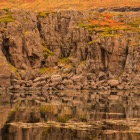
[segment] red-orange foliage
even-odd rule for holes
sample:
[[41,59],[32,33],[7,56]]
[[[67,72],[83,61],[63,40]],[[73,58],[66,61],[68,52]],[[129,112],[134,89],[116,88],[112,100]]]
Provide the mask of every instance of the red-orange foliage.
[[107,13],[103,13],[102,15],[101,13],[101,16],[107,19],[112,19],[113,16],[111,14]]
[[98,19],[94,19],[89,21],[90,25],[101,26],[113,27],[123,25],[125,24],[122,22],[118,22],[112,19],[112,15],[108,14],[102,14],[100,18]]

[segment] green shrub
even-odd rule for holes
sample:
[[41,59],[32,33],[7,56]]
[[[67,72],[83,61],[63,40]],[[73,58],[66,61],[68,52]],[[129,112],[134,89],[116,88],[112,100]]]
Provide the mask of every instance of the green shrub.
[[16,111],[15,110],[11,110],[8,115],[7,121],[8,123],[14,121]]
[[66,123],[70,118],[70,116],[66,115],[59,115],[58,118],[58,122]]
[[39,109],[42,117],[45,118],[46,113],[50,113],[53,112],[54,108],[52,105],[44,105],[40,106],[40,109]]
[[6,10],[4,11],[9,12],[10,8],[5,8],[2,10]]
[[97,40],[93,40],[89,42],[88,41],[88,45],[89,45],[93,44],[97,42]]
[[17,72],[17,68],[11,64],[9,62],[9,67],[12,72],[15,73]]
[[131,26],[134,27],[136,27],[136,28],[140,26],[140,18],[137,18],[136,20],[128,24]]
[[67,58],[64,57],[59,59],[59,63],[67,63],[69,60],[68,56]]
[[0,22],[8,23],[9,22],[14,22],[16,20],[12,17],[8,16],[9,17],[2,17],[0,18]]
[[15,20],[12,15],[12,13],[8,10],[10,9],[3,9],[6,11],[5,15],[0,16],[0,22],[8,23],[9,22],[14,22]]
[[86,114],[81,114],[83,115],[79,115],[79,120],[83,122],[87,122],[87,119]]
[[46,16],[50,13],[48,12],[40,12],[39,11],[38,16],[43,18],[48,17]]
[[53,55],[54,55],[54,53],[46,47],[42,45],[43,54],[46,60],[48,57],[48,56]]
[[44,67],[39,69],[41,74],[43,74],[47,73],[48,74],[49,73],[50,74],[54,72],[56,70],[53,68],[48,68]]

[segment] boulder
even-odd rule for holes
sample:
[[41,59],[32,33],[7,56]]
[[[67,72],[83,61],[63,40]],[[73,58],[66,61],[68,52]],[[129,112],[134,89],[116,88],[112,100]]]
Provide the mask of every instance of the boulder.
[[101,71],[100,71],[98,76],[99,80],[103,80],[106,79],[106,73]]
[[68,67],[64,69],[63,68],[63,73],[69,73],[74,69],[72,67]]
[[70,80],[65,79],[61,82],[65,85],[72,85],[73,83],[73,81],[69,79]]
[[69,89],[72,90],[70,89],[75,89],[74,85],[67,85],[66,84],[65,89]]
[[46,64],[47,68],[48,67],[56,66],[58,63],[58,57],[56,56],[50,56],[52,55],[48,56]]
[[75,76],[71,77],[71,80],[75,82],[84,82],[86,79],[87,78],[82,75],[73,75]]
[[57,85],[56,89],[61,90],[65,89],[64,88],[64,86],[62,85]]
[[52,75],[51,77],[51,81],[54,82],[62,82],[62,76],[60,75]]
[[107,81],[108,85],[112,87],[117,87],[115,86],[119,85],[119,81],[114,79],[109,80]]
[[75,84],[74,89],[79,90],[81,90],[82,87],[80,85],[76,85]]
[[136,86],[140,85],[140,75],[135,75],[132,80],[132,83],[131,84],[135,86]]
[[91,86],[95,86],[96,84],[93,80],[90,84]]
[[44,81],[50,77],[48,75],[44,75],[40,77],[36,77],[33,81],[35,84],[35,82]]
[[124,86],[122,85],[117,85],[117,89],[119,90],[123,90],[124,88]]

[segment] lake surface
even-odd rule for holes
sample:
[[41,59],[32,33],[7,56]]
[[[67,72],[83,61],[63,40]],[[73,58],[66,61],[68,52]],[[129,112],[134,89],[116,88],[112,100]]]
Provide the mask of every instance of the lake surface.
[[0,117],[1,135],[0,140],[140,140],[140,91],[72,91],[46,91],[45,89],[41,91],[37,89],[36,90],[24,91],[0,91]]

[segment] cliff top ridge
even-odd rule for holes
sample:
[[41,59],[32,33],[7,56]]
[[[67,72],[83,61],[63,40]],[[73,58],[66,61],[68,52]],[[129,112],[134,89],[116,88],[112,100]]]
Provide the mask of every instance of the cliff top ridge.
[[[67,0],[0,0],[0,9],[8,8],[12,8],[19,9],[19,8],[24,9],[29,9],[35,11],[40,11],[49,10],[49,11],[65,9],[76,9],[81,10],[92,9],[109,8],[115,7],[119,8],[122,7],[126,7],[137,9],[139,8],[140,10],[140,1],[138,0],[69,0],[71,1]],[[130,9],[132,10],[134,9]]]

